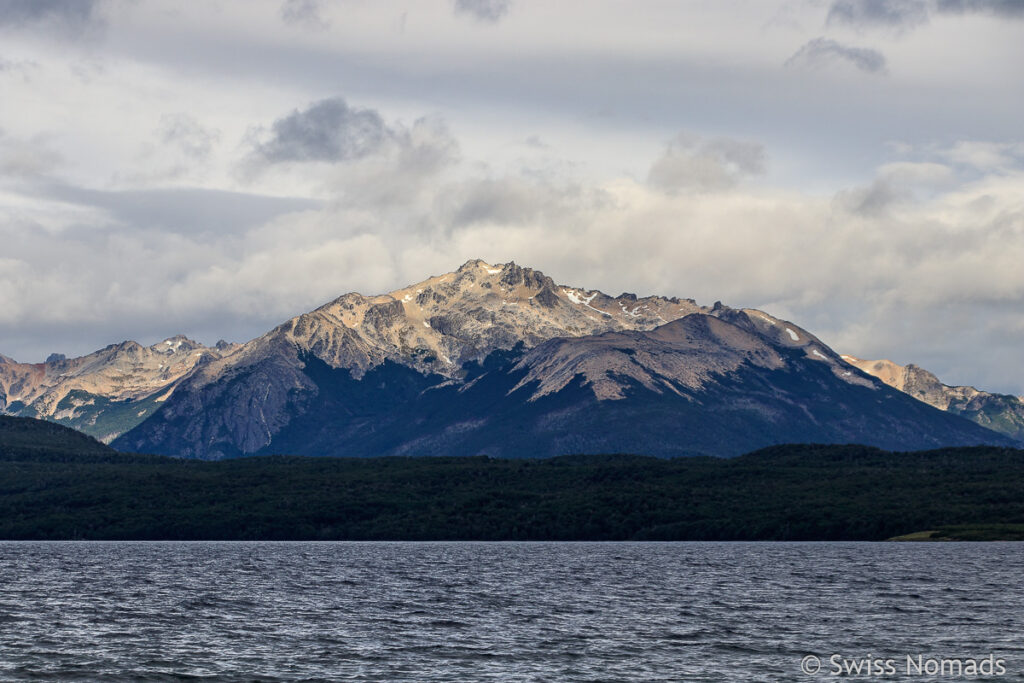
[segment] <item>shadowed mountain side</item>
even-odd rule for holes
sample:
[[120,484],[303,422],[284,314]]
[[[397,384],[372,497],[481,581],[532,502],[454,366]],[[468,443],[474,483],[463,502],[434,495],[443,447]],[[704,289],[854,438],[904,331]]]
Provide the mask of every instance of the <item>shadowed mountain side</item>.
[[23,418],[0,415],[0,460],[15,460],[27,458],[43,458],[58,459],[65,457],[76,459],[92,456],[119,455],[116,451],[93,438],[73,429],[49,422],[30,418]]
[[[586,337],[553,339],[534,347],[492,353],[484,362],[464,364],[465,376],[458,382],[387,361],[358,377],[286,344],[257,363],[211,385],[182,383],[161,411],[114,444],[121,449],[215,458],[271,453],[348,456],[485,454],[501,457],[535,457],[573,453],[632,452],[661,456],[706,455],[731,456],[772,444],[791,442],[864,443],[894,450],[981,443],[1007,445],[1014,442],[963,419],[935,409],[850,368],[816,340],[796,342],[784,331],[785,343],[758,329],[745,312],[730,312],[736,323],[712,315],[693,314],[650,331],[619,331]],[[238,431],[246,416],[271,404],[278,418],[264,433]]]

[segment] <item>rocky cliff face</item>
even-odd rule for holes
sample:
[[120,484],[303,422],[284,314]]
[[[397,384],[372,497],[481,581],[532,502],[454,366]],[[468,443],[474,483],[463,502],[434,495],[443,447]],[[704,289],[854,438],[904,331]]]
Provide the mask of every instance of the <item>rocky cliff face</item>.
[[24,364],[5,357],[0,365],[0,412],[17,415],[43,418],[73,427],[108,442],[138,424],[154,412],[171,394],[178,381],[201,364],[230,355],[239,346],[223,343],[209,349],[181,335],[148,347],[129,341],[112,345],[83,357],[69,359],[53,353],[45,363]]
[[[283,324],[228,357],[204,365],[185,377],[159,413],[117,441],[117,447],[204,458],[275,452],[342,455],[475,453],[537,455],[562,452],[628,450],[665,455],[704,453],[726,455],[784,440],[860,441],[890,447],[921,447],[943,443],[975,443],[999,437],[915,403],[852,367],[808,331],[761,311],[702,306],[678,298],[618,296],[562,285],[539,272],[510,263],[496,266],[473,260],[457,270],[378,297],[349,294]],[[834,410],[836,405],[856,406],[849,415]]]
[[896,449],[950,444],[1011,442],[966,421],[917,402],[846,362],[808,331],[761,311],[699,306],[692,299],[612,295],[560,284],[540,272],[515,265],[469,261],[459,269],[383,295],[348,294],[290,320],[246,344],[206,348],[180,337],[147,348],[129,341],[79,359],[51,358],[46,364],[26,365],[0,359],[0,409],[61,421],[114,441],[116,448],[197,458],[217,458],[273,452],[345,455],[491,454],[508,456],[620,450],[661,455],[703,454],[728,455],[783,441],[862,442]]
[[280,335],[334,367],[351,368],[355,377],[387,360],[408,365],[421,371],[451,377],[460,376],[463,362],[481,359],[495,350],[511,348],[520,342],[530,347],[553,337],[577,337],[617,330],[646,330],[704,309],[689,300],[648,297],[640,299],[627,293],[613,298],[600,292],[559,285],[540,272],[511,263],[494,266],[475,259],[454,271],[381,296],[369,297],[349,293],[309,313],[298,316],[271,333]]
[[[204,386],[190,386],[195,376],[183,382],[162,411],[116,442],[117,447],[210,458],[273,453],[348,456],[395,455],[488,455],[502,457],[544,456],[568,453],[633,452],[665,456],[700,455],[732,456],[779,442],[856,442],[901,449],[981,443],[1010,444],[1010,440],[920,402],[850,367],[816,338],[797,327],[761,313],[717,307],[713,312],[692,314],[650,330],[618,330],[595,335],[553,338],[528,349],[524,344],[465,363],[457,380],[387,360],[355,377],[349,368],[334,368],[306,351],[297,351],[288,361],[264,359],[259,365]],[[270,400],[250,400],[258,387]],[[262,425],[243,432],[235,429],[239,424]]]
[[984,392],[969,386],[952,386],[944,384],[932,373],[913,364],[902,366],[888,360],[867,360],[848,355],[842,355],[846,362],[921,401],[940,409],[966,418],[989,429],[1005,434],[1019,441],[1024,441],[1024,401],[1020,397]]
[[560,285],[542,273],[510,263],[493,266],[476,259],[451,272],[378,297],[351,293],[288,321],[240,348],[236,353],[198,368],[175,388],[176,397],[161,409],[162,418],[119,441],[120,448],[155,448],[201,458],[260,451],[270,445],[276,433],[289,424],[301,406],[317,401],[320,390],[304,372],[306,359],[313,358],[333,369],[343,370],[359,381],[370,371],[388,363],[457,383],[465,380],[465,363],[481,361],[492,353],[520,345],[529,348],[555,337],[578,337],[612,331],[653,329],[661,324],[704,309],[691,300],[623,294],[614,298],[595,291]]

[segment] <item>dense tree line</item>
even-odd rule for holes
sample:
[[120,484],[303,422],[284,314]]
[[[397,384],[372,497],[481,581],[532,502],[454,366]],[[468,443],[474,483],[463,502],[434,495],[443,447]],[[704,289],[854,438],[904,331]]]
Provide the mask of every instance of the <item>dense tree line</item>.
[[631,455],[581,456],[514,460],[473,457],[341,459],[273,456],[214,462],[188,461],[154,456],[121,454],[72,431],[19,430],[0,422],[0,539],[98,539],[663,540],[872,540],[953,525],[972,525],[994,539],[1009,527],[992,525],[1024,524],[1024,451],[987,447],[892,453],[862,446],[793,445],[773,447],[733,459],[698,458],[660,459]]

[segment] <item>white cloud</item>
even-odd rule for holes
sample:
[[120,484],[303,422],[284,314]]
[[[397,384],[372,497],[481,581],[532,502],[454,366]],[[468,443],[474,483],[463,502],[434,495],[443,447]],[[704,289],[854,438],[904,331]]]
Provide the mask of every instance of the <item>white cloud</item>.
[[669,143],[664,154],[653,163],[648,173],[648,184],[668,192],[691,190],[718,190],[733,187],[743,178],[765,173],[766,155],[763,146],[753,142],[722,138],[704,140],[692,135],[681,133]]
[[[1021,344],[1022,153],[1019,116],[1024,104],[1017,66],[1024,58],[1020,21],[998,21],[978,3],[927,2],[929,21],[920,21],[913,3],[788,3],[785,23],[771,2],[652,3],[642,13],[619,3],[579,1],[496,3],[493,24],[454,12],[454,0],[336,3],[270,0],[193,3],[109,0],[89,4],[87,40],[70,40],[59,16],[1,21],[0,87],[16,106],[0,110],[0,353],[32,360],[54,350],[77,354],[129,336],[155,340],[176,333],[243,339],[348,290],[385,291],[476,257],[534,265],[566,283],[764,307],[820,333],[842,351],[921,363],[945,379],[1024,392],[1024,376],[1010,359]],[[827,17],[832,6],[875,13],[848,21]],[[852,68],[783,68],[802,44],[801,67],[831,62]],[[238,173],[254,150],[263,152],[259,173]]]
[[[224,234],[141,232],[119,223],[91,232],[50,233],[9,227],[1,237],[6,244],[21,242],[4,260],[3,325],[68,329],[117,314],[119,328],[160,311],[163,324],[206,326],[216,318],[253,334],[351,289],[376,294],[452,268],[473,257],[532,265],[568,284],[619,291],[666,294],[764,308],[809,327],[841,351],[864,356],[885,355],[904,362],[930,362],[940,377],[1009,391],[1023,382],[1001,365],[1019,339],[1020,301],[1024,299],[1024,171],[996,172],[976,180],[958,181],[949,167],[929,162],[884,164],[871,182],[829,198],[778,189],[719,188],[718,192],[669,194],[627,178],[593,185],[568,180],[560,185],[522,175],[456,178],[431,166],[416,177],[417,189],[400,196],[388,190],[366,201],[344,201],[378,182],[405,185],[392,160],[380,160],[379,175],[338,176],[338,200],[320,209],[284,213],[266,222]],[[880,210],[864,210],[865,198],[884,186],[890,194]],[[988,347],[964,366],[964,348]],[[154,338],[179,331],[162,327]],[[971,314],[989,310],[987,322]]]

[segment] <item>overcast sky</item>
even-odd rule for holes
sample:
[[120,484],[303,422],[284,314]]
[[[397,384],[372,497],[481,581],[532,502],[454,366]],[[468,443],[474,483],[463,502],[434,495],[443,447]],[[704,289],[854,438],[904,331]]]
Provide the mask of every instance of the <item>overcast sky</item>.
[[532,266],[564,283],[611,293],[663,294],[763,309],[810,329],[839,352],[920,364],[947,382],[1024,395],[1024,2],[1017,0],[805,0],[792,2],[640,0],[210,0],[0,0],[0,354],[35,363],[54,351],[76,356],[129,337],[148,344],[181,332],[208,344],[222,338],[241,342],[347,291],[381,293],[453,269],[472,257]]

